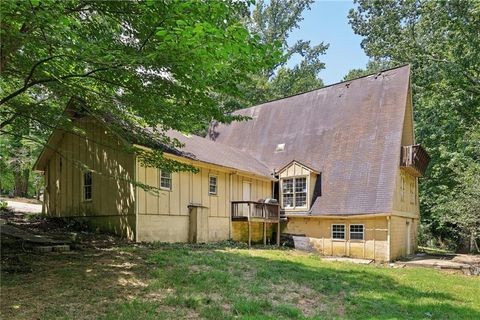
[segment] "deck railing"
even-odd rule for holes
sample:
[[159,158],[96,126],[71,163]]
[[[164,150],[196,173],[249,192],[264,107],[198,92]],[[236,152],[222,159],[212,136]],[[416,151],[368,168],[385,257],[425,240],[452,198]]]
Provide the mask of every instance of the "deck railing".
[[279,247],[280,243],[280,211],[279,204],[250,201],[231,201],[232,209],[232,214],[231,216],[233,221],[248,221],[248,244],[250,247],[252,240],[252,229],[251,222],[259,222],[263,224],[263,242],[266,246],[267,232],[267,224],[276,224],[276,242]]
[[279,220],[280,216],[280,212],[279,205],[277,204],[259,202],[251,201],[232,201],[232,219],[246,219],[250,220],[254,219],[271,220]]
[[424,176],[427,168],[430,161],[430,157],[424,148],[420,145],[411,145],[407,146],[402,146],[400,166],[406,170],[411,174],[418,177]]

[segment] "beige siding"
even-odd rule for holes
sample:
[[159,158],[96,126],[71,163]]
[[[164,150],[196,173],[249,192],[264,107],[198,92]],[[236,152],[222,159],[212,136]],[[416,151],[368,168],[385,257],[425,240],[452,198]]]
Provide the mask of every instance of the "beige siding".
[[[196,162],[194,165],[199,169],[199,173],[183,172],[172,173],[172,190],[146,191],[141,188],[137,188],[139,202],[138,207],[138,241],[186,242],[188,240],[190,211],[188,207],[193,205],[200,208],[208,217],[206,224],[208,241],[218,241],[230,238],[231,232],[230,215],[231,201],[243,200],[243,182],[249,182],[251,186],[250,200],[264,199],[272,196],[272,189],[270,181],[257,178],[253,176],[236,174],[222,168]],[[145,168],[141,163],[137,162],[136,167],[139,182],[152,186],[158,186],[160,179],[160,170],[155,168]],[[212,175],[217,177],[217,195],[209,195],[209,179]]]
[[[295,235],[303,235],[309,238],[310,243],[316,251],[324,255],[333,256],[345,256],[366,259],[373,259],[377,261],[389,261],[388,232],[388,223],[386,217],[358,218],[345,219],[302,217],[289,217],[287,226],[282,232]],[[349,224],[364,224],[364,240],[349,240]],[[346,228],[346,240],[331,240],[332,224],[344,224]]]
[[418,178],[414,177],[403,170],[399,169],[396,176],[395,189],[393,204],[393,208],[394,212],[409,214],[409,215],[417,217],[419,216],[419,210],[418,187]]
[[[46,213],[51,216],[72,217],[90,217],[89,221],[95,226],[101,229],[117,233],[130,238],[134,238],[135,224],[134,197],[134,188],[131,182],[134,178],[134,157],[124,150],[122,142],[112,134],[108,134],[103,127],[90,118],[86,117],[75,121],[75,125],[84,132],[78,133],[63,133],[59,131],[54,134],[63,134],[56,151],[50,158],[45,173],[47,183],[46,206]],[[93,171],[92,178],[92,201],[83,201],[83,171],[86,167]]]
[[[417,248],[417,233],[418,219],[407,218],[403,217],[393,216],[391,218],[391,244],[390,248],[391,254],[391,260],[405,256],[408,254],[408,243],[410,243],[410,253],[414,253]],[[408,228],[410,228],[410,232],[408,232]],[[408,241],[408,237],[410,237],[410,241]]]

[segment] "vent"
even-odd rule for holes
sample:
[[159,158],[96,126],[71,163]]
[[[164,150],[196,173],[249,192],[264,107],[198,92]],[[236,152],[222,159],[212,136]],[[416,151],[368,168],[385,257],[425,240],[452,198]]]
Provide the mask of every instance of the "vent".
[[275,151],[276,152],[281,152],[285,150],[285,143],[281,143],[283,144],[277,144]]

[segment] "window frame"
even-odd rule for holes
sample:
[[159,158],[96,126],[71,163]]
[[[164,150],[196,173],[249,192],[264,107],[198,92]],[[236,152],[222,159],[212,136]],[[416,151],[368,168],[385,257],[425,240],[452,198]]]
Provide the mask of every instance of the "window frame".
[[[346,224],[334,223],[332,223],[331,226],[331,240],[334,241],[345,241],[347,240],[346,235],[347,235],[346,230]],[[334,238],[333,234],[334,234],[334,226],[343,226],[343,238]],[[337,233],[340,231],[335,231]]]
[[[354,224],[349,224],[349,240],[352,241],[365,241],[365,226],[364,224],[356,223]],[[352,239],[351,234],[352,234],[351,227],[353,226],[362,226],[362,230],[361,235],[362,233],[362,239]],[[352,233],[358,234],[361,232],[355,231]]]
[[405,177],[402,173],[401,175],[401,180],[400,191],[401,201],[404,202],[405,200]]
[[[172,172],[166,171],[168,170],[160,170],[159,180],[159,186],[161,190],[171,191],[172,189],[172,180],[173,182]],[[169,182],[169,187],[166,187],[162,186],[162,179],[167,179]],[[165,173],[168,173],[169,175],[169,177],[163,177],[161,176]]]
[[[309,206],[309,175],[301,175],[299,176],[283,177],[280,179],[281,181],[279,190],[281,194],[281,205],[282,209],[288,210],[303,209],[307,209]],[[285,194],[292,195],[293,199],[293,206],[291,207],[285,207],[284,204],[284,181],[287,180],[292,180],[292,192]],[[306,188],[305,192],[298,192],[296,190],[296,180],[298,179],[305,179],[305,184]],[[299,206],[297,206],[296,196],[297,194],[304,193],[305,193],[306,198],[305,205]]]
[[410,182],[410,204],[416,205],[416,181],[414,180]]
[[[218,175],[210,174],[209,173],[208,184],[208,190],[209,196],[217,196],[218,194]],[[215,180],[215,192],[211,192],[211,178],[214,178]]]
[[[93,171],[91,170],[86,170],[82,171],[82,201],[85,202],[91,202],[93,199]],[[89,185],[85,184],[86,173],[90,175],[90,183]],[[86,188],[90,187],[90,196],[88,199],[86,196]]]

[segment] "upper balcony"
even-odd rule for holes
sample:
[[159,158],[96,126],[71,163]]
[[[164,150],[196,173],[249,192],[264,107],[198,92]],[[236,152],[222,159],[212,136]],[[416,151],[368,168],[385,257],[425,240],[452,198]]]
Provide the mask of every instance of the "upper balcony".
[[406,171],[410,174],[416,177],[420,177],[425,175],[426,170],[430,161],[430,157],[424,148],[420,145],[411,145],[407,146],[402,146],[401,155],[400,167]]

